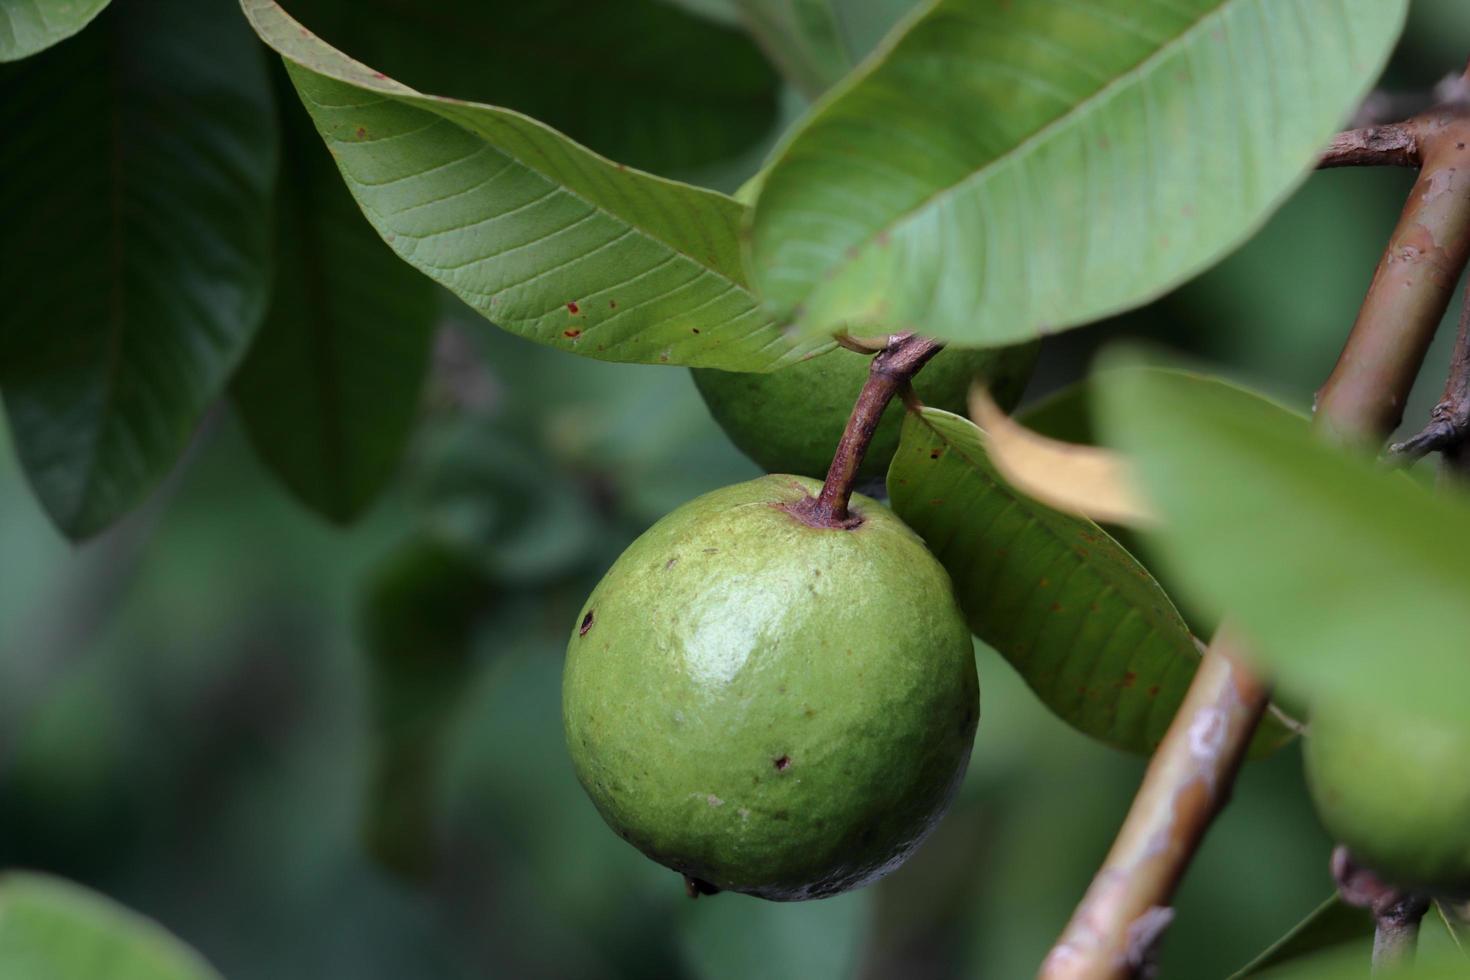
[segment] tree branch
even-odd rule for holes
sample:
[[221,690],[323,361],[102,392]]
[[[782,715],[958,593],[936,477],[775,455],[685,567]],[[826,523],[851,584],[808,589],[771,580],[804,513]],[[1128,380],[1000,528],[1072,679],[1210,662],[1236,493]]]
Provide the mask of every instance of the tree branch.
[[1041,980],[1101,980],[1139,975],[1147,964],[1174,890],[1214,816],[1225,803],[1251,737],[1268,703],[1268,690],[1241,661],[1239,641],[1225,625],[1207,651],[1184,700],[1153,757],[1127,817],[1105,861],[1040,972]]
[[1431,411],[1429,421],[1420,432],[1390,448],[1390,453],[1402,461],[1411,462],[1433,451],[1443,452],[1447,463],[1460,462],[1466,442],[1470,437],[1470,285],[1466,286],[1457,336],[1442,397]]
[[1415,118],[1425,162],[1377,270],[1347,342],[1329,378],[1317,395],[1318,420],[1336,439],[1352,441],[1381,438],[1400,424],[1403,405],[1470,253],[1470,145],[1470,116],[1465,108],[1451,106]]
[[1411,127],[1400,123],[1355,129],[1337,134],[1324,152],[1317,165],[1318,169],[1357,166],[1419,166],[1420,160],[1417,136]]
[[[1173,893],[1207,828],[1224,803],[1270,692],[1243,662],[1240,642],[1227,622],[1207,650],[1181,706],[1159,746],[1110,853],[1041,970],[1041,980],[1119,980],[1141,974],[1169,917]],[[1470,250],[1469,132],[1463,105],[1452,104],[1411,120],[1423,167],[1334,371],[1317,395],[1317,422],[1326,437],[1340,441],[1381,440],[1398,424],[1403,405]]]
[[791,508],[792,512],[808,523],[819,527],[845,528],[855,526],[856,522],[849,514],[848,505],[856,476],[885,409],[894,396],[907,387],[911,379],[942,347],[940,343],[906,333],[891,336],[888,346],[874,357],[870,365],[868,378],[858,397],[834,456],[819,497],[807,499]]

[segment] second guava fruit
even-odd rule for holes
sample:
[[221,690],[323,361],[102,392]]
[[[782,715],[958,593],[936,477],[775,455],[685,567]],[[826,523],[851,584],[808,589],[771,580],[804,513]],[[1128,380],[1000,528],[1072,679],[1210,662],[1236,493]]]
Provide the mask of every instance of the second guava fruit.
[[911,530],[878,502],[855,495],[850,509],[862,522],[849,530],[813,526],[791,511],[820,486],[795,476],[768,476],[707,494],[670,513],[634,542],[612,567],[584,605],[569,641],[563,687],[564,729],[577,775],[608,825],[649,857],[701,883],[778,900],[815,899],[862,885],[898,867],[935,825],[964,775],[980,711],[971,635],[956,604],[948,575]]
[[1423,718],[1395,718],[1390,724],[1358,712],[1322,710],[1315,710],[1305,748],[1306,771],[1311,792],[1323,825],[1338,842],[1346,845],[1355,860],[1392,885],[1435,893],[1463,894],[1470,890],[1470,724],[1447,725]]
[[[841,348],[771,373],[738,373],[707,369],[692,369],[693,378],[713,417],[737,447],[767,472],[799,474],[818,479],[824,477],[855,401],[867,377],[871,356]],[[1002,409],[1009,410],[1019,399],[1031,375],[1039,347],[1032,343],[982,350],[943,348],[913,380],[916,395],[927,405],[965,415],[969,389],[976,380],[986,384]],[[887,408],[858,474],[862,480],[883,476],[897,447],[903,407],[897,400]]]

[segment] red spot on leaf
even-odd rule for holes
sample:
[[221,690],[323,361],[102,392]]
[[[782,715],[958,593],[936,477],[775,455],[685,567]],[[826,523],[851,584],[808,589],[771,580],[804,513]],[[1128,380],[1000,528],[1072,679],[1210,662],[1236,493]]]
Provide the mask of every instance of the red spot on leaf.
[[367,135],[364,127],[357,127],[355,135],[359,140],[364,139]]
[[574,339],[580,336],[583,330],[576,328],[572,328],[564,331],[564,336],[568,338]]
[[1132,687],[1136,681],[1137,677],[1136,673],[1128,670],[1122,678],[1121,685],[1126,688]]
[[571,314],[575,315],[579,313],[580,311],[579,305],[574,301],[570,301],[566,303],[566,307]]
[[1153,685],[1148,688],[1147,692],[1147,696],[1151,698],[1157,696],[1160,689],[1158,685]]

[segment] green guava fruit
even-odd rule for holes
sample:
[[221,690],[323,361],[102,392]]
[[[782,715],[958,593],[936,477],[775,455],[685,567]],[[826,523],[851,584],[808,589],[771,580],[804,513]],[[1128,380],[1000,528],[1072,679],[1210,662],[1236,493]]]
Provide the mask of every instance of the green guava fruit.
[[1346,845],[1354,860],[1393,885],[1434,892],[1463,893],[1470,888],[1470,724],[1446,725],[1420,718],[1396,719],[1387,725],[1351,712],[1318,710],[1314,714],[1305,747],[1306,775],[1323,826],[1339,842]]
[[825,897],[877,879],[901,864],[937,822],[964,774],[980,712],[971,638],[946,573],[913,532],[879,502],[855,495],[850,509],[862,522],[853,529],[814,527],[788,510],[820,487],[796,476],[767,476],[700,496],[665,516],[624,552],[586,601],[569,641],[563,684],[564,728],[576,774],[609,826],[646,855],[700,883],[781,901]]
[[[693,378],[712,416],[741,451],[768,472],[798,474],[821,479],[826,473],[854,403],[868,375],[871,357],[842,348],[767,374],[727,372],[713,369],[692,369]],[[977,378],[987,384],[997,402],[1007,411],[1019,400],[1035,363],[1038,347],[1035,343],[987,350],[942,349],[913,380],[915,392],[924,404],[965,415],[970,387]],[[864,480],[883,476],[898,445],[904,407],[896,400],[887,408],[858,475]]]

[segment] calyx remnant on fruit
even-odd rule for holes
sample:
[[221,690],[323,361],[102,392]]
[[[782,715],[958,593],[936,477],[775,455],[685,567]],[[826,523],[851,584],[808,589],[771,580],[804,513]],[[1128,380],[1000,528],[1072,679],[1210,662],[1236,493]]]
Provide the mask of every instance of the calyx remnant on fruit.
[[[798,474],[820,479],[824,476],[856,398],[867,378],[871,357],[845,349],[840,349],[768,374],[728,372],[697,368],[691,373],[711,413],[734,444],[768,472]],[[1007,409],[1016,404],[1030,376],[1038,348],[1035,343],[987,350],[946,348],[933,357],[913,382],[916,394],[926,405],[964,413],[970,387],[977,379],[986,383],[998,404]],[[859,478],[882,477],[897,447],[903,406],[894,404],[889,407],[869,447]]]
[[1470,889],[1470,722],[1451,725],[1426,718],[1396,717],[1390,721],[1371,714],[1319,708],[1314,712],[1305,749],[1306,771],[1311,792],[1325,828],[1352,852],[1353,859],[1392,885],[1434,892],[1463,893]]
[[782,900],[824,897],[874,880],[900,864],[938,820],[964,773],[980,709],[972,643],[947,575],[913,532],[877,502],[857,495],[851,506],[862,522],[850,530],[814,527],[793,517],[788,508],[818,491],[816,482],[792,476],[769,476],[707,494],[672,512],[629,546],[578,613],[569,643],[563,693],[565,731],[578,777],[610,826],[651,858],[709,886]]

